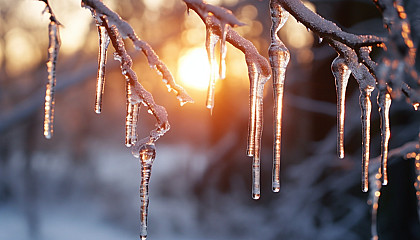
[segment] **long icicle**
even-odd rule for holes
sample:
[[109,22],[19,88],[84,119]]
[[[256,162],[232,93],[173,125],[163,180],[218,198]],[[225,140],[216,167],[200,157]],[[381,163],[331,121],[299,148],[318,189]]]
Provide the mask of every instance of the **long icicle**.
[[280,167],[281,145],[282,112],[283,100],[284,84],[286,68],[290,59],[290,53],[278,36],[278,32],[288,19],[289,13],[282,8],[277,2],[272,0],[270,3],[272,25],[271,28],[271,44],[269,50],[269,57],[273,75],[274,107],[274,132],[275,136],[273,150],[274,154],[273,158],[272,181],[272,192],[280,192]]
[[[263,95],[262,91],[257,91],[257,99],[255,107],[256,116],[255,120],[255,124],[254,147],[254,152],[252,169],[253,177],[252,198],[256,200],[260,198],[261,193],[260,186],[260,178],[261,172],[260,168],[261,162],[261,156],[260,152],[261,144],[261,139],[263,127]],[[259,85],[260,79],[257,80]],[[257,76],[260,78],[260,75]],[[260,90],[260,86],[259,87]]]
[[346,64],[344,58],[338,55],[333,61],[331,67],[332,72],[334,76],[335,80],[337,99],[337,150],[339,158],[344,158],[344,132],[345,110],[345,104],[346,90],[351,71]]
[[55,91],[56,79],[56,66],[57,58],[60,46],[59,29],[59,24],[54,21],[50,21],[48,28],[49,30],[49,39],[48,56],[48,60],[46,64],[48,73],[48,82],[46,86],[45,104],[44,108],[45,112],[44,117],[44,136],[48,139],[52,138],[53,132],[54,112],[55,100],[54,95]]
[[360,89],[360,96],[359,100],[361,109],[362,135],[362,179],[361,177],[362,183],[362,191],[367,193],[369,184],[368,180],[369,170],[370,148],[370,129],[371,107],[371,99],[370,101],[371,94],[374,88],[370,86],[366,86],[365,88]]
[[104,91],[105,79],[105,67],[107,59],[107,51],[110,41],[107,31],[105,27],[101,25],[98,25],[99,44],[98,65],[98,70],[96,88],[95,109],[96,114],[97,113],[101,113],[102,107],[102,100]]
[[210,76],[208,90],[207,94],[206,107],[212,111],[214,107],[215,88],[217,77],[217,64],[215,56],[215,46],[219,39],[219,35],[215,34],[211,26],[212,23],[210,18],[206,18],[206,49],[208,56],[210,67]]
[[263,92],[265,83],[269,80],[269,77],[264,77],[257,67],[255,63],[251,63],[249,67],[249,74],[252,85],[254,89],[250,91],[256,94],[251,98],[255,100],[254,101],[251,107],[251,115],[253,115],[253,122],[248,124],[253,124],[253,130],[252,135],[248,135],[248,139],[252,139],[253,149],[252,180],[252,198],[256,200],[260,198],[261,193],[260,188],[260,177],[261,173],[260,168],[261,160],[260,153],[262,132],[263,128]]
[[389,110],[392,102],[390,94],[388,93],[386,89],[380,89],[378,94],[377,101],[379,108],[380,119],[381,125],[381,166],[380,170],[381,176],[381,180],[383,185],[387,185],[388,181],[387,169],[388,147],[390,136]]
[[140,231],[140,239],[145,240],[147,237],[147,222],[148,216],[149,194],[149,181],[150,181],[152,165],[154,161],[156,153],[155,146],[154,144],[146,144],[141,147],[139,152],[141,168],[140,196],[141,203],[140,210],[140,224],[141,222]]

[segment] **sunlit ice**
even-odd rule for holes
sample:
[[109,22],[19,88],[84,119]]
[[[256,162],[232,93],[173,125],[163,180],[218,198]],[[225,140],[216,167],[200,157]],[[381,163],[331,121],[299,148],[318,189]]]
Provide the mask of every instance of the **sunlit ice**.
[[181,85],[188,88],[192,88],[203,91],[207,90],[208,85],[210,76],[210,68],[207,53],[204,47],[197,47],[190,49],[186,50],[179,59],[178,62],[177,74]]

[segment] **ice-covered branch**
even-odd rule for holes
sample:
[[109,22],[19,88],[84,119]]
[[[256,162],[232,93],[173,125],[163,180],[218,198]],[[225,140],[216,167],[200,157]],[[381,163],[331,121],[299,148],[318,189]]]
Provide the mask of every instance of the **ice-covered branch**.
[[163,81],[171,91],[173,91],[182,105],[189,102],[193,103],[193,100],[180,85],[176,84],[176,83],[171,73],[165,64],[161,61],[157,55],[151,47],[147,42],[141,40],[137,35],[131,26],[125,21],[116,13],[107,7],[104,3],[99,0],[82,0],[82,6],[86,7],[90,9],[94,15],[97,21],[100,22],[100,16],[106,16],[108,20],[110,26],[115,26],[122,38],[129,38],[133,43],[136,49],[140,50],[144,53],[147,58],[150,67],[156,69],[161,76],[162,74]]
[[147,107],[149,112],[151,112],[156,119],[157,123],[157,128],[151,131],[149,137],[146,138],[140,141],[137,148],[133,149],[133,153],[137,158],[138,156],[136,149],[141,147],[141,145],[146,144],[151,144],[161,137],[165,132],[169,130],[169,123],[167,117],[167,113],[164,107],[157,105],[154,100],[152,95],[146,90],[143,87],[138,81],[137,75],[132,69],[132,60],[130,56],[127,52],[123,41],[121,36],[115,26],[109,24],[106,17],[104,15],[100,18],[110,37],[112,45],[115,49],[116,53],[116,57],[120,62],[121,70],[127,82],[131,89],[128,99],[130,103],[135,104],[142,103]]
[[334,40],[338,41],[350,47],[355,48],[360,48],[366,46],[374,46],[383,43],[384,39],[373,35],[357,35],[349,33],[344,31],[340,28],[334,23],[323,18],[309,9],[299,0],[276,0],[277,2],[300,22],[304,25],[309,29],[316,33],[319,37],[323,38],[330,38]]

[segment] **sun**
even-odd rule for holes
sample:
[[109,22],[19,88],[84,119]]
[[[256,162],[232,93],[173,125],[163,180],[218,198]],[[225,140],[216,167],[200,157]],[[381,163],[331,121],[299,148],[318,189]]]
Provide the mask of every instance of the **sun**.
[[188,88],[192,88],[198,90],[203,91],[207,90],[210,74],[210,68],[207,53],[204,47],[198,47],[187,50],[179,59],[178,62],[178,70],[177,72],[178,78],[181,82],[182,86],[184,86]]

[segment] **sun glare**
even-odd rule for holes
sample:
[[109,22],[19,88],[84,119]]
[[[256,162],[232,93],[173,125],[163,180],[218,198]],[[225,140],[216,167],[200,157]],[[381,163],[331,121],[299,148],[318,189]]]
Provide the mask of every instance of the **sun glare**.
[[199,90],[206,90],[208,86],[209,79],[210,73],[210,68],[208,59],[206,51],[203,47],[198,47],[187,50],[181,57],[178,61],[178,71],[177,73],[182,85],[189,88],[193,88]]

